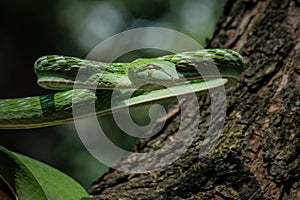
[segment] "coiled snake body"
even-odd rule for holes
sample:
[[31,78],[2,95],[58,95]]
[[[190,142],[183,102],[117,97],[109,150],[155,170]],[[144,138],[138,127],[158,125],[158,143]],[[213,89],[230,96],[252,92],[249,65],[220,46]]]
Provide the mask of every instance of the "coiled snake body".
[[[114,110],[122,109],[126,106],[133,106],[140,105],[165,99],[173,98],[177,95],[182,95],[192,92],[185,89],[188,83],[195,93],[199,94],[204,92],[211,88],[217,87],[224,84],[226,88],[231,87],[238,81],[238,78],[243,69],[242,56],[234,51],[226,49],[202,49],[204,50],[193,51],[159,57],[158,58],[138,59],[130,63],[104,63],[86,60],[74,57],[53,55],[40,57],[35,63],[35,72],[38,77],[38,84],[44,88],[63,91],[47,95],[12,99],[0,99],[0,129],[13,129],[32,128],[48,126],[65,123],[73,120],[72,109],[75,105],[83,108],[89,105],[95,106],[96,115],[104,115]],[[111,97],[113,89],[118,90],[115,96],[119,99],[116,105],[111,105]],[[181,93],[173,94],[167,87],[177,88]],[[90,115],[83,110],[82,117]],[[132,90],[137,87],[140,89],[132,94]],[[84,76],[77,76],[78,72]],[[90,89],[96,89],[96,93]]]

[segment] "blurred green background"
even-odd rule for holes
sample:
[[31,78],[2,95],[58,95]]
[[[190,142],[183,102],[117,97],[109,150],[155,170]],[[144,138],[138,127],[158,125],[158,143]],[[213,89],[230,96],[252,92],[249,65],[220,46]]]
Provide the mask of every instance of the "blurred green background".
[[[217,19],[221,15],[225,0],[151,0],[147,1],[135,0],[47,0],[38,1],[27,0],[0,1],[0,84],[1,98],[23,97],[43,94],[52,92],[39,87],[36,83],[36,77],[33,72],[33,63],[38,57],[48,54],[57,54],[70,55],[83,58],[99,43],[109,37],[122,31],[138,27],[152,26],[169,28],[184,33],[205,45],[205,39],[212,35]],[[32,157],[54,166],[77,180],[86,188],[102,174],[107,168],[100,163],[87,152],[78,137],[73,124],[29,130],[0,130],[0,145],[12,150]],[[113,141],[128,149],[134,144],[133,140],[125,142],[122,134],[115,134],[114,126],[109,117],[101,119]]]

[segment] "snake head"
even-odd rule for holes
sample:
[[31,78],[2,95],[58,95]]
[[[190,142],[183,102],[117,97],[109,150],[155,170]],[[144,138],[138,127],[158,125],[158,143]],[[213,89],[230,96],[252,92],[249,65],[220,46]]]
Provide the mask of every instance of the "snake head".
[[174,85],[176,81],[180,78],[180,75],[177,73],[175,64],[171,62],[152,59],[138,59],[129,64],[128,76],[134,86],[138,87],[142,89],[159,89],[167,87]]

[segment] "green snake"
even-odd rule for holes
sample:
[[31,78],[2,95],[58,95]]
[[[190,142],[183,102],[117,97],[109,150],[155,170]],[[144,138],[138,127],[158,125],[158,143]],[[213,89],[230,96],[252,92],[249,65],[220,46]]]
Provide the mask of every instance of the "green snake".
[[[181,96],[192,91],[184,91],[188,84],[193,90],[197,94],[205,93],[209,89],[225,84],[225,89],[234,86],[239,79],[239,76],[243,69],[243,59],[241,55],[233,50],[225,49],[201,49],[203,50],[192,51],[158,57],[157,58],[137,59],[129,63],[105,63],[87,60],[74,57],[57,55],[43,56],[35,62],[35,72],[38,78],[38,85],[48,89],[57,90],[61,91],[50,94],[38,96],[9,99],[0,99],[0,129],[14,129],[33,128],[49,126],[66,123],[73,120],[72,109],[75,106],[84,108],[89,105],[95,106],[96,115],[104,115],[116,110],[129,106],[136,106],[159,101],[166,99],[174,98],[178,94],[174,94],[167,89],[170,88],[176,88],[182,91]],[[118,102],[117,105],[111,106],[111,99],[112,91],[118,89],[116,94]],[[213,65],[217,67],[219,74],[211,70]],[[77,78],[78,71],[83,72],[84,76]],[[82,110],[82,117],[90,116]],[[132,93],[133,88],[139,87],[139,89]],[[96,93],[92,90],[96,88]]]

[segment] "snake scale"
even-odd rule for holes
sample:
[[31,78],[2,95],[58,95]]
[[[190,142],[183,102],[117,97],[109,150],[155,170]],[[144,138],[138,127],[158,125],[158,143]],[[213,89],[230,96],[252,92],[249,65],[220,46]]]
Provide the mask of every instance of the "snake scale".
[[[50,94],[38,96],[9,99],[0,99],[0,129],[14,129],[33,128],[49,126],[66,123],[73,120],[72,109],[75,106],[82,109],[82,118],[89,115],[85,108],[89,106],[94,106],[97,115],[104,115],[109,113],[113,110],[117,110],[129,106],[143,105],[148,103],[157,102],[166,99],[174,98],[177,94],[170,92],[168,88],[177,88],[181,91],[180,96],[191,92],[186,90],[187,85],[191,86],[196,94],[206,93],[208,89],[216,87],[220,85],[220,81],[227,88],[234,86],[238,80],[239,76],[243,69],[243,59],[241,55],[233,50],[225,49],[201,49],[203,50],[192,51],[152,58],[140,58],[128,63],[106,63],[87,60],[74,57],[57,55],[43,56],[38,59],[35,63],[35,72],[38,78],[38,85],[51,90],[61,90]],[[117,99],[117,104],[112,106],[111,101],[113,91],[115,92],[114,98]],[[217,67],[217,74],[213,69],[213,65]],[[77,76],[80,71],[81,77]]]

